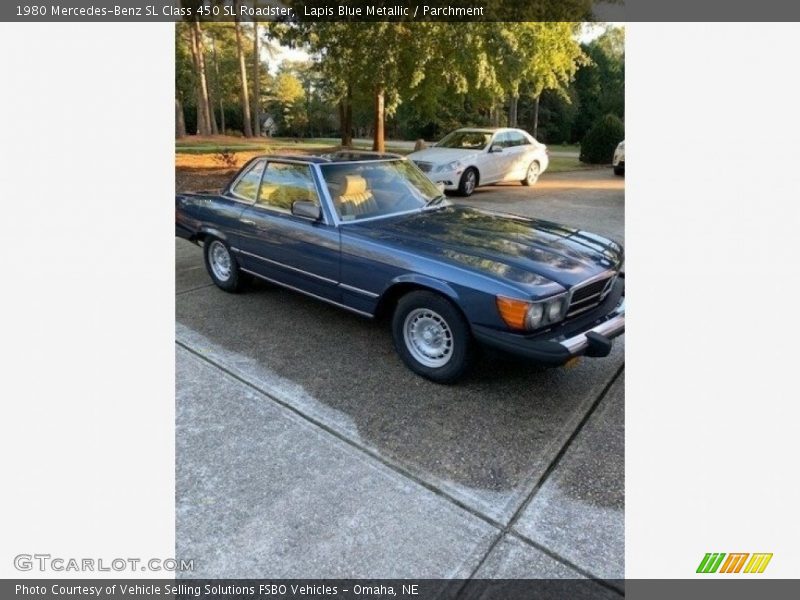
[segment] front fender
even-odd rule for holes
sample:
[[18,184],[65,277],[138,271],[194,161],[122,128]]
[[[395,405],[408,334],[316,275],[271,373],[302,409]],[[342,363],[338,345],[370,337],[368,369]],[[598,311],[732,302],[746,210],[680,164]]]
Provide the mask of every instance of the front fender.
[[203,225],[198,232],[197,237],[202,238],[209,236],[214,237],[223,241],[230,244],[229,237],[223,232],[217,228],[209,225]]
[[399,284],[411,284],[432,289],[439,292],[457,302],[460,298],[458,292],[449,284],[441,280],[428,276],[412,273],[398,276],[392,280],[389,289]]

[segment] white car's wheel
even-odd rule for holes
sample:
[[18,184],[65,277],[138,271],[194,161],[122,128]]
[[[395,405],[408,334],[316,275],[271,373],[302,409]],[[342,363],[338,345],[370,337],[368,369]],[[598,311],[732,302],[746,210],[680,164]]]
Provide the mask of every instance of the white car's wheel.
[[529,166],[526,175],[525,179],[522,180],[522,184],[526,186],[533,186],[537,182],[541,172],[541,167],[538,161],[534,160]]
[[468,168],[463,174],[460,181],[458,191],[459,195],[467,197],[472,194],[477,186],[478,180],[478,174],[474,168]]

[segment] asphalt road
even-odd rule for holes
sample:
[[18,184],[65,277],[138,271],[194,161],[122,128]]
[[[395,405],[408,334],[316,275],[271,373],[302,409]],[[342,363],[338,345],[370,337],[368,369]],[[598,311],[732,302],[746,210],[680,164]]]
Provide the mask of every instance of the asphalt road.
[[[176,241],[177,432],[176,437],[177,556],[195,558],[196,577],[568,577],[623,578],[624,551],[624,337],[618,339],[610,357],[584,360],[573,368],[545,369],[489,352],[463,384],[444,388],[415,376],[396,358],[387,325],[358,317],[291,292],[256,284],[243,294],[229,295],[210,285],[198,246]],[[509,184],[482,189],[464,203],[559,221],[624,240],[624,182],[608,170],[545,175],[533,189]]]

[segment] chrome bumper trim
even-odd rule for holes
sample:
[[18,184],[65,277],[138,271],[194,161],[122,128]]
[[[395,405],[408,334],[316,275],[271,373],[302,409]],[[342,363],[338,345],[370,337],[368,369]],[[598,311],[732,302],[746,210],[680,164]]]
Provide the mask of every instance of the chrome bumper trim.
[[602,323],[584,332],[559,342],[564,347],[573,355],[578,355],[584,352],[590,345],[585,333],[593,332],[611,338],[615,337],[623,333],[625,329],[625,298],[610,314],[610,318]]

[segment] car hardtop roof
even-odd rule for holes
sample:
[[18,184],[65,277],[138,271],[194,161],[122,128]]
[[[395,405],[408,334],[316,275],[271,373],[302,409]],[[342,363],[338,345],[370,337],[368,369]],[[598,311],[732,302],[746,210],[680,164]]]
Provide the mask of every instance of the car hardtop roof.
[[330,161],[322,157],[313,155],[275,154],[267,154],[257,157],[269,160],[282,160],[298,162],[315,163],[325,163]]
[[323,155],[331,162],[348,162],[369,161],[380,160],[403,159],[402,155],[396,153],[360,150],[343,149],[327,155]]
[[494,133],[506,131],[525,131],[519,128],[497,127],[463,127],[465,128],[460,128],[454,131],[471,132]]
[[340,150],[329,154],[319,155],[269,154],[258,157],[267,159],[267,161],[276,160],[320,164],[367,161],[397,159],[405,158],[402,155],[393,153],[352,150]]

